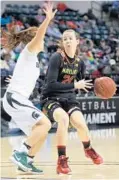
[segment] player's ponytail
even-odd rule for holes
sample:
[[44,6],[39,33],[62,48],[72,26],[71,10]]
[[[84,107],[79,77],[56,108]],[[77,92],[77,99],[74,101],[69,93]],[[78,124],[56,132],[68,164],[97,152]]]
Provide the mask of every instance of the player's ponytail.
[[31,27],[25,30],[19,32],[15,32],[15,27],[13,27],[13,28],[8,31],[9,32],[2,30],[2,45],[3,47],[11,50],[12,49],[13,49],[18,46],[21,42],[26,45],[27,44],[30,42],[35,35],[37,30],[37,27]]

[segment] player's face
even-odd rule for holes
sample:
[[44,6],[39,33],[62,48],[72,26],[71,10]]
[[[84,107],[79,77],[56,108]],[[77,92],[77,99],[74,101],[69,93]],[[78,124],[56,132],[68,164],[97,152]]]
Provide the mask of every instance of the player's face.
[[64,32],[63,35],[63,37],[62,37],[64,49],[73,49],[71,48],[76,49],[77,45],[79,44],[79,40],[76,39],[76,37],[75,32]]

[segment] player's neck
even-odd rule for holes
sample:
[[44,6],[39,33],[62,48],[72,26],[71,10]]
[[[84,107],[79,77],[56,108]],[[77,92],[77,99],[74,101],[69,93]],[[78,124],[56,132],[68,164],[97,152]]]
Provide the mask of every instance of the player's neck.
[[74,50],[70,50],[70,51],[66,49],[65,48],[65,53],[66,53],[68,57],[73,58],[74,58],[75,54],[75,51]]

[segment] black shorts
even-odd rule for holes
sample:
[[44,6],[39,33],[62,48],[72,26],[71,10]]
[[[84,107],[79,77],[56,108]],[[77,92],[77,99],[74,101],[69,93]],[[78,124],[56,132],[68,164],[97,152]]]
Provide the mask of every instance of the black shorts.
[[42,110],[45,114],[50,120],[52,122],[54,122],[55,121],[53,117],[54,110],[60,107],[61,108],[66,112],[70,115],[69,116],[75,111],[78,111],[76,110],[80,111],[80,107],[79,103],[76,99],[72,99],[68,100],[70,99],[60,98],[47,98],[47,99],[43,101],[45,102],[40,104],[42,104]]

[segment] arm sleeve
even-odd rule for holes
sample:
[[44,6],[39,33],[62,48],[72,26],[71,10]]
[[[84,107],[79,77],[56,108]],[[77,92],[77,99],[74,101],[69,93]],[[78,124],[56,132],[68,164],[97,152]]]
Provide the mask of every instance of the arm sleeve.
[[86,74],[86,67],[83,61],[81,60],[80,59],[78,71],[77,78],[78,81],[85,78]]
[[55,53],[50,59],[49,64],[47,76],[47,87],[49,91],[65,90],[66,90],[70,89],[69,90],[74,88],[74,83],[68,84],[64,84],[60,82],[57,81],[59,73],[60,67],[61,69],[61,64],[62,58],[60,54],[59,53]]

